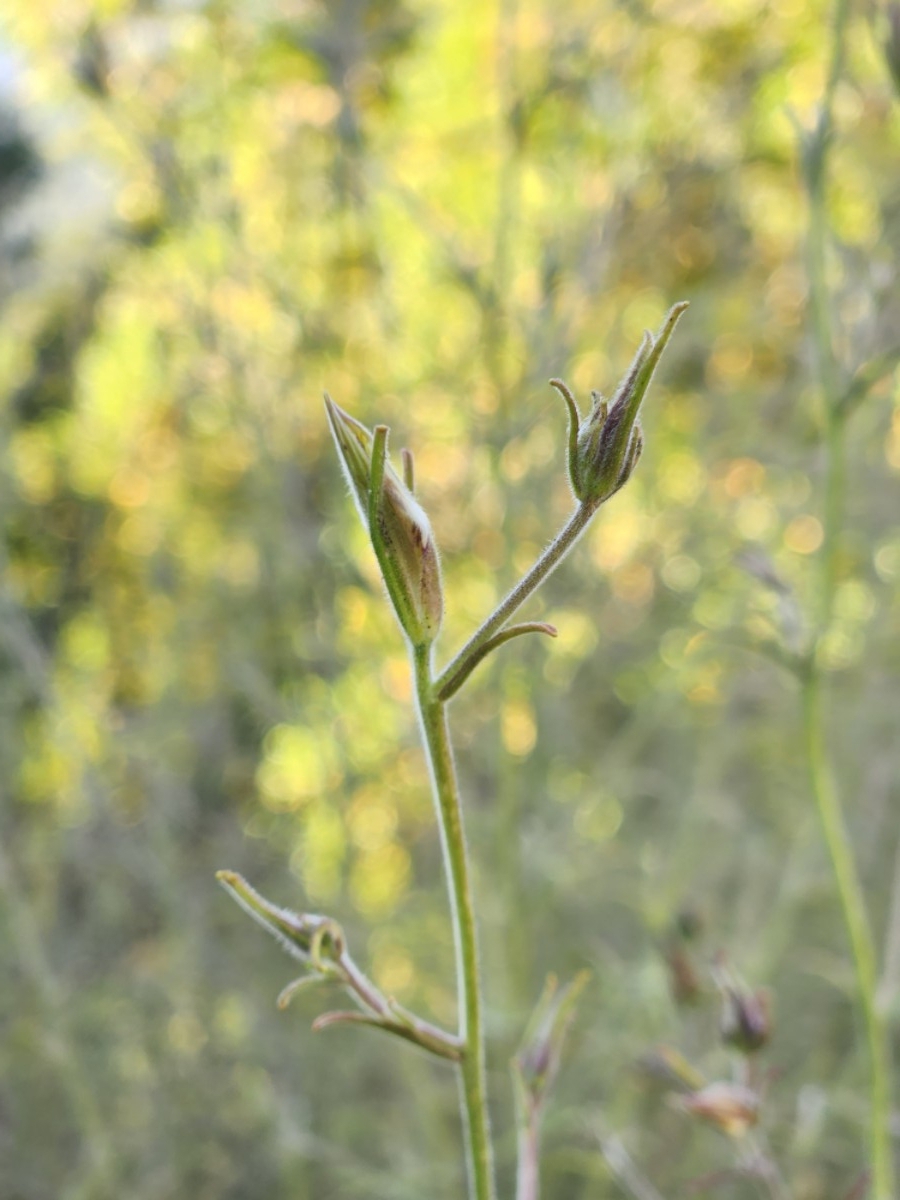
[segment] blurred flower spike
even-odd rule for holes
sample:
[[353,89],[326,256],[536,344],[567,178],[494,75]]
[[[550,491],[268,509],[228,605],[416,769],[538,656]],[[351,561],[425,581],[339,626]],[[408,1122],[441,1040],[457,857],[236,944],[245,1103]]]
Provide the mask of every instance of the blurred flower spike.
[[573,492],[578,500],[593,507],[598,506],[615,494],[629,479],[640,457],[643,446],[643,435],[638,419],[639,411],[657,365],[681,315],[689,305],[683,300],[671,308],[656,337],[646,330],[636,354],[610,403],[597,392],[592,393],[593,405],[589,415],[582,420],[575,398],[565,383],[558,379],[549,381],[563,396],[569,411],[568,471]]
[[439,559],[429,520],[412,493],[412,458],[404,454],[404,480],[399,476],[387,458],[387,426],[377,426],[372,432],[340,408],[326,394],[325,402],[331,429],[342,466],[362,519],[369,533],[389,595],[401,626],[413,645],[420,646],[432,643],[440,628],[443,606]]
[[559,1070],[564,1043],[575,1014],[576,1005],[589,978],[589,972],[583,971],[560,990],[554,976],[548,977],[543,993],[533,1014],[519,1050],[513,1061],[513,1069],[520,1101],[533,1111],[540,1108]]

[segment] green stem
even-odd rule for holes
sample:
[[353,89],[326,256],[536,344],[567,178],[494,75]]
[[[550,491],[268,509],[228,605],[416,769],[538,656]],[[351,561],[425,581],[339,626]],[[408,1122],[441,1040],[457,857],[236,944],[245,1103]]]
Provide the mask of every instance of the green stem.
[[828,149],[832,134],[832,100],[843,69],[850,0],[836,0],[833,18],[832,55],[818,123],[805,163],[809,201],[807,261],[810,289],[810,315],[818,385],[822,407],[825,477],[822,507],[823,527],[816,637],[802,681],[803,730],[808,773],[832,867],[853,957],[859,1005],[862,1011],[870,1059],[872,1200],[893,1200],[895,1193],[890,1126],[891,1104],[891,1050],[887,1028],[878,1006],[877,958],[865,898],[848,834],[841,798],[827,746],[826,726],[822,706],[823,677],[820,648],[832,627],[839,569],[840,538],[843,525],[846,469],[844,391],[835,353],[831,320],[831,294],[827,277],[828,221],[826,195]]
[[459,676],[466,677],[472,668],[472,658],[477,662],[482,655],[484,647],[563,559],[581,535],[599,506],[583,502],[576,508],[563,528],[523,577],[447,666],[434,683],[436,693],[452,695],[460,684]]
[[820,555],[821,574],[820,586],[819,637],[823,637],[832,626],[839,569],[841,530],[843,522],[846,472],[846,457],[843,433],[844,423],[841,417],[829,408],[824,438],[825,456],[825,476],[822,514],[823,520],[823,540]]
[[458,1036],[463,1050],[460,1064],[462,1113],[466,1134],[470,1196],[475,1200],[496,1200],[487,1100],[484,1035],[476,927],[459,790],[449,735],[445,703],[437,698],[437,689],[431,678],[431,646],[416,646],[412,652],[417,703],[438,817],[449,894],[454,936],[459,1013]]
[[872,1200],[895,1200],[890,1127],[891,1104],[890,1061],[891,1049],[887,1028],[878,1007],[876,954],[863,892],[851,847],[842,806],[826,746],[819,672],[812,666],[804,680],[802,690],[804,738],[810,782],[831,861],[854,961],[859,1004],[863,1014],[871,1064],[871,1112]]

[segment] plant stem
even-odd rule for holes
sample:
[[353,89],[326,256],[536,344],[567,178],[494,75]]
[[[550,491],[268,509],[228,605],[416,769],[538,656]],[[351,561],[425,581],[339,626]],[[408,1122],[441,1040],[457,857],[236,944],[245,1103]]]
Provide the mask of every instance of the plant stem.
[[445,703],[436,698],[437,689],[431,678],[431,646],[416,646],[412,652],[416,698],[437,813],[449,895],[455,947],[458,1002],[458,1035],[462,1048],[460,1068],[462,1113],[467,1146],[469,1189],[472,1200],[492,1200],[496,1197],[488,1115],[482,1005],[475,919],[459,790],[449,735]]
[[539,1132],[536,1114],[527,1110],[527,1101],[523,1099],[518,1119],[517,1144],[517,1175],[516,1200],[539,1200]]
[[894,1200],[894,1191],[890,1123],[890,1039],[877,1003],[877,974],[875,949],[862,888],[853,856],[843,811],[827,749],[821,705],[821,686],[818,672],[813,667],[805,677],[802,688],[805,748],[810,781],[830,857],[854,960],[859,1003],[863,1013],[871,1062],[871,1116],[872,1200]]
[[456,689],[458,675],[469,673],[471,659],[478,656],[487,642],[495,635],[564,558],[583,532],[599,505],[583,503],[577,507],[561,530],[520,581],[515,586],[448,665],[435,681],[435,693],[452,694]]
[[843,69],[849,0],[836,0],[833,19],[832,57],[817,126],[805,162],[809,205],[807,262],[810,290],[810,312],[817,380],[822,406],[825,476],[822,508],[823,528],[816,636],[802,679],[803,732],[808,773],[832,867],[854,962],[858,998],[864,1021],[870,1059],[871,1099],[870,1149],[872,1177],[872,1200],[893,1200],[895,1193],[890,1126],[891,1104],[891,1050],[887,1028],[877,1002],[878,978],[876,951],[860,877],[853,854],[840,795],[827,745],[826,725],[822,708],[823,674],[820,649],[832,627],[839,566],[840,535],[843,522],[846,471],[845,426],[841,379],[835,354],[831,321],[831,297],[826,268],[828,225],[826,197],[827,157],[832,131],[832,101]]
[[879,987],[879,1011],[885,1014],[889,1013],[900,994],[900,841],[896,849],[891,896],[885,941],[884,960],[881,981]]

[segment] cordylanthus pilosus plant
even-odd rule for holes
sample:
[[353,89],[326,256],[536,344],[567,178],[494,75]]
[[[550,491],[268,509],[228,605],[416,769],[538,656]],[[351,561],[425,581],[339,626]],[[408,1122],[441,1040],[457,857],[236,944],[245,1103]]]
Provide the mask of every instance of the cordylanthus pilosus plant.
[[[307,972],[283,991],[278,1002],[282,1008],[300,988],[330,983],[342,986],[356,1004],[356,1010],[326,1013],[313,1028],[348,1022],[368,1024],[401,1037],[458,1065],[470,1200],[495,1200],[496,1192],[486,1090],[482,1000],[476,926],[462,809],[449,732],[447,704],[481,660],[503,643],[528,631],[556,635],[555,628],[542,622],[508,623],[516,611],[563,559],[602,504],[628,482],[643,449],[638,413],[656,367],[687,302],[673,306],[656,336],[646,332],[634,359],[609,403],[595,392],[590,412],[583,420],[571,391],[560,379],[551,380],[569,411],[568,474],[577,505],[567,522],[531,568],[446,667],[435,673],[431,652],[441,624],[443,601],[438,555],[428,518],[415,497],[412,455],[404,450],[400,475],[388,460],[388,427],[369,430],[326,397],[328,418],[345,476],[370,537],[391,602],[409,646],[416,699],[442,843],[455,945],[459,1017],[455,1035],[414,1016],[383,995],[350,959],[341,927],[328,917],[296,914],[267,902],[235,872],[221,871],[217,877],[246,911],[277,936],[287,951],[304,963]],[[537,1200],[539,1131],[547,1094],[558,1069],[563,1042],[584,979],[580,977],[557,993],[555,983],[548,984],[513,1066],[519,1128],[517,1200]]]

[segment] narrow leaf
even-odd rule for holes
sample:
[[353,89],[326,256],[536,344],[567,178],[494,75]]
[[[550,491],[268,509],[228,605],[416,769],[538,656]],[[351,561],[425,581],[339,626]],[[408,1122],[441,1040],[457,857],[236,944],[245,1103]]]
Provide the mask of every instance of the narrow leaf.
[[558,631],[554,625],[542,622],[527,622],[507,627],[489,639],[474,653],[462,663],[458,672],[449,678],[437,692],[438,699],[443,702],[449,700],[458,690],[478,664],[494,649],[520,635],[531,633],[541,633],[554,638],[558,636]]
[[343,944],[343,935],[339,925],[328,917],[311,914],[299,914],[271,903],[260,894],[238,873],[228,870],[221,870],[216,873],[217,879],[240,906],[259,924],[278,940],[288,953],[304,962],[309,961],[314,939],[318,939],[320,956],[326,953],[332,957],[338,957]]
[[297,994],[308,991],[327,983],[332,982],[329,978],[320,974],[299,977],[287,985],[280,993],[276,1002],[279,1010],[285,1010]]

